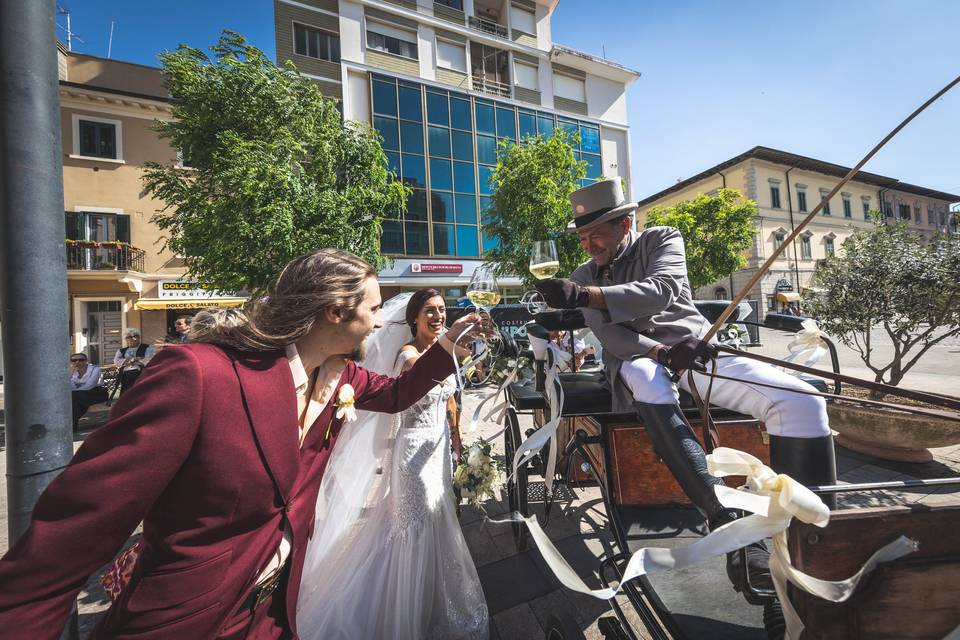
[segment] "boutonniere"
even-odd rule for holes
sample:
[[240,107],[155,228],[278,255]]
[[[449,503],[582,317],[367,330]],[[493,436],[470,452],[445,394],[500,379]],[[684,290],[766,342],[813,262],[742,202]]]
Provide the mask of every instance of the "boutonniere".
[[355,420],[357,416],[354,406],[355,402],[355,392],[353,388],[350,384],[344,384],[340,388],[335,406],[337,406],[336,417],[347,422]]

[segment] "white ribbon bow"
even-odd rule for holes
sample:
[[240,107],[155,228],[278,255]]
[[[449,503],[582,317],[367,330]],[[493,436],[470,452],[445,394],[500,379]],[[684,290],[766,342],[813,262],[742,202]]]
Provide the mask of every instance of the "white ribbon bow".
[[792,518],[824,528],[829,523],[829,509],[816,494],[786,475],[776,473],[752,455],[733,449],[720,447],[707,457],[709,471],[716,476],[740,475],[748,478],[742,490],[718,486],[716,492],[722,504],[728,508],[743,509],[754,514],[723,525],[695,543],[674,549],[645,547],[632,554],[619,585],[615,588],[592,590],[583,582],[543,532],[535,516],[525,518],[515,512],[508,521],[520,521],[526,524],[543,557],[560,582],[569,589],[601,599],[611,599],[626,582],[641,575],[672,569],[683,568],[771,537],[773,541],[770,563],[771,574],[784,614],[787,640],[799,640],[804,627],[789,599],[786,589],[787,580],[809,593],[833,602],[843,602],[854,592],[861,578],[879,563],[892,561],[916,550],[916,542],[902,536],[875,552],[855,575],[843,581],[825,581],[806,575],[792,566],[787,548],[787,529]]
[[[794,362],[807,367],[814,366],[828,351],[823,338],[825,334],[818,326],[814,319],[809,318],[802,321],[802,329],[796,333],[794,338],[788,345],[789,355],[782,360],[786,362]],[[802,373],[795,370],[784,368],[786,372],[792,375],[798,376]]]

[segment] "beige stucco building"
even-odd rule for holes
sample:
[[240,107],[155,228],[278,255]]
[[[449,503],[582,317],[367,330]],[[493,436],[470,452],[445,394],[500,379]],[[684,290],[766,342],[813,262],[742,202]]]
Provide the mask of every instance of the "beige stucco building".
[[71,349],[86,352],[94,362],[110,362],[128,327],[141,328],[144,340],[151,343],[172,333],[172,322],[182,310],[216,304],[209,293],[183,281],[183,261],[164,249],[160,230],[150,219],[164,205],[143,192],[142,172],[145,162],[176,163],[177,152],[152,129],[154,121],[171,117],[170,103],[159,69],[70,52],[58,45],[66,245]]
[[[667,206],[724,188],[736,189],[759,205],[754,245],[747,252],[747,266],[731,277],[696,290],[697,298],[728,299],[743,288],[758,269],[794,229],[837,184],[850,168],[774,149],[758,146],[640,201],[640,215],[654,206]],[[840,250],[845,239],[854,231],[872,225],[870,211],[881,210],[888,221],[901,220],[908,222],[916,231],[928,237],[957,223],[950,211],[951,204],[960,201],[960,196],[902,182],[897,179],[861,171],[828,204],[785,251],[749,294],[749,299],[758,301],[761,315],[767,310],[780,309],[784,302],[797,297],[809,284],[817,262]]]

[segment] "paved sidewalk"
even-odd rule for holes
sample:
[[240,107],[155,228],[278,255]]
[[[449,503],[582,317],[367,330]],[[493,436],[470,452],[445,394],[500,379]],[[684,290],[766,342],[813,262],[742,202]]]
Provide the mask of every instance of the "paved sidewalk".
[[[496,640],[518,640],[541,637],[549,616],[562,612],[570,614],[589,640],[602,639],[598,624],[601,619],[612,616],[607,603],[562,589],[535,548],[519,553],[515,547],[510,525],[491,522],[507,512],[505,496],[485,504],[486,515],[467,506],[463,511],[461,527],[477,567],[491,614],[491,639]],[[612,550],[612,541],[598,488],[588,487],[564,492],[544,529],[581,577],[593,588],[601,586],[596,574],[600,559]],[[924,465],[891,463],[872,459],[838,448],[838,468],[842,482],[865,482],[896,479],[935,477],[960,474],[960,450],[959,446],[934,450],[935,461]],[[960,501],[960,493],[941,488],[898,492],[881,491],[843,496],[843,506],[872,506],[900,503],[934,504]],[[99,570],[89,581],[79,598],[81,637],[85,636],[108,605],[108,600],[98,584]],[[6,524],[5,456],[0,445],[0,523]],[[479,401],[488,390],[469,390],[464,397],[464,426]],[[462,433],[467,445],[482,436],[489,436],[501,428],[489,422],[480,426],[477,433]],[[81,428],[93,428],[105,419],[104,407],[95,407]],[[6,525],[0,528],[0,554],[7,549]],[[494,451],[503,454],[503,438],[496,438]],[[645,639],[640,622],[634,616],[633,627]],[[533,500],[532,508],[542,516],[542,505]],[[531,490],[535,496],[542,485],[532,481]],[[75,440],[75,448],[82,442],[83,431]],[[127,542],[131,544],[139,537],[139,530]],[[625,611],[634,615],[627,605]]]

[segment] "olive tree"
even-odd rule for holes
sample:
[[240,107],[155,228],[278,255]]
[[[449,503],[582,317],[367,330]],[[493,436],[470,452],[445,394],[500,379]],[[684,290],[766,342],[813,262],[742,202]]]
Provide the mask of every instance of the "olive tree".
[[[885,224],[875,212],[873,227],[855,232],[844,242],[841,253],[820,263],[812,281],[820,292],[806,302],[807,311],[819,320],[821,328],[858,352],[865,364],[874,372],[876,381],[897,385],[908,371],[935,345],[960,334],[960,240],[955,234],[941,235],[928,242],[904,224]],[[884,335],[892,344],[892,355],[886,348],[878,350],[877,339]]]

